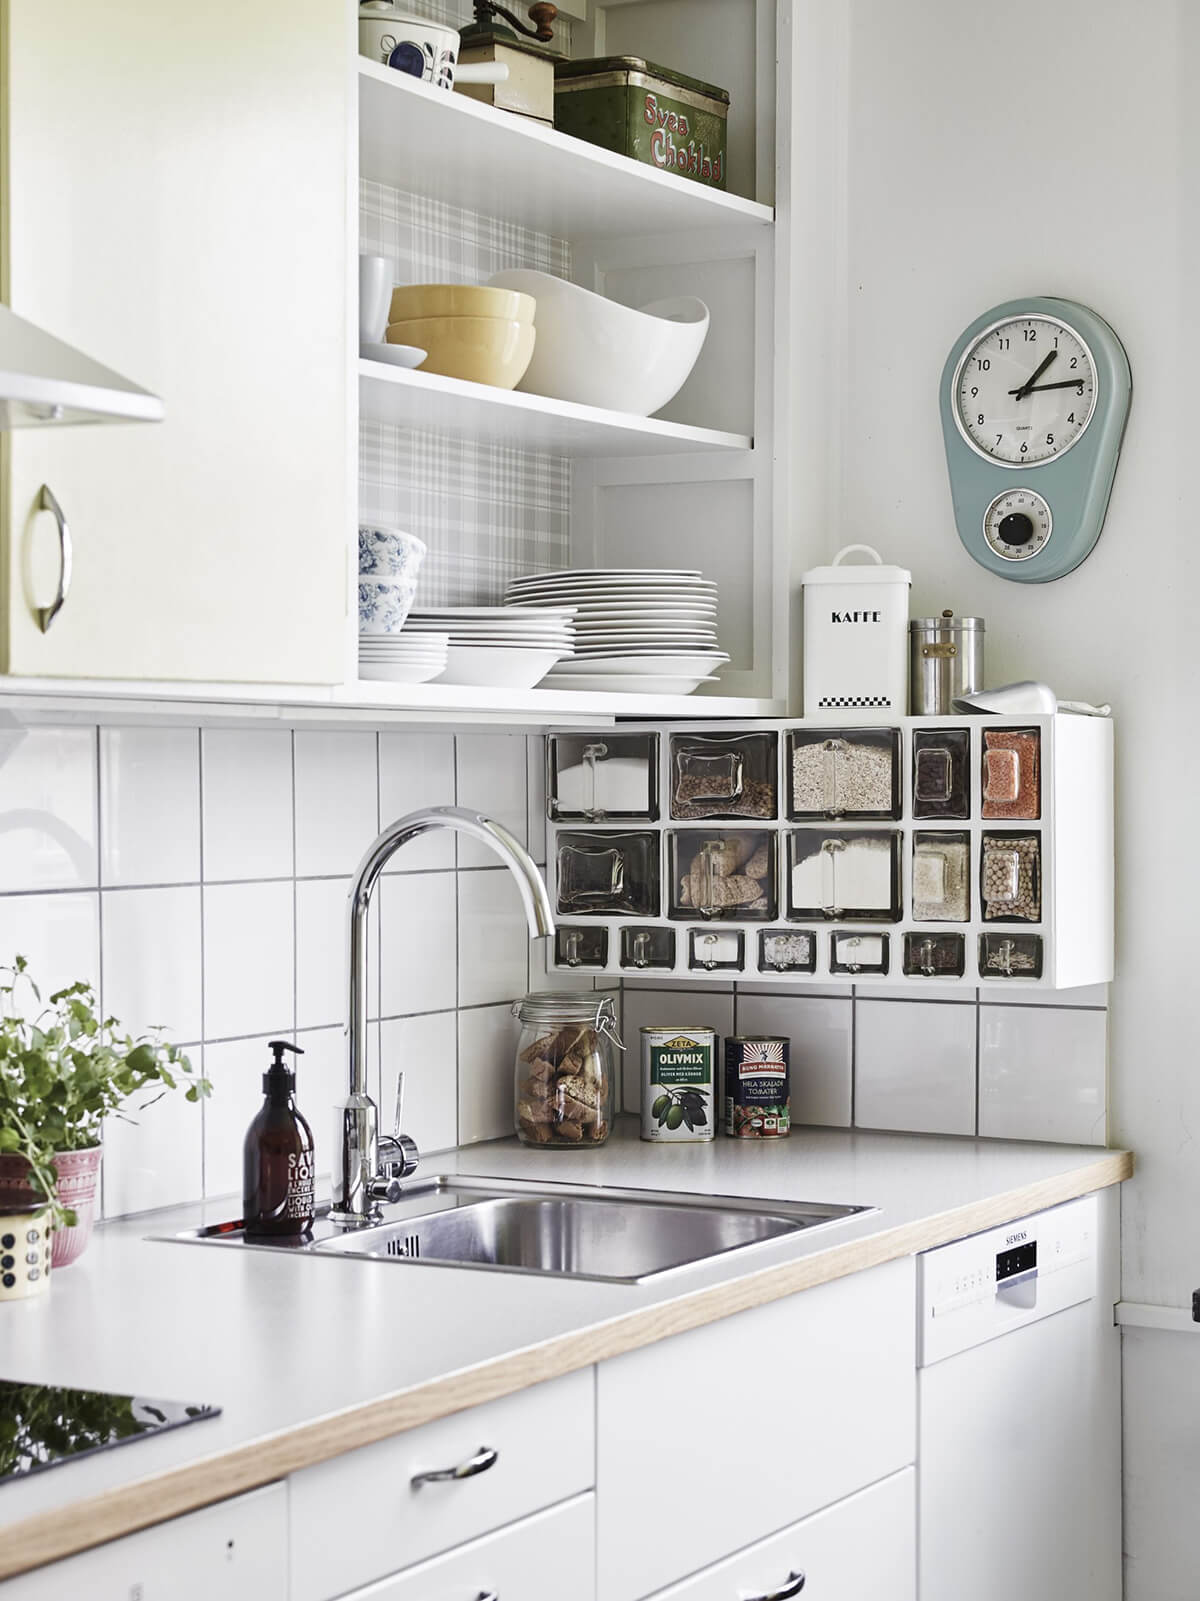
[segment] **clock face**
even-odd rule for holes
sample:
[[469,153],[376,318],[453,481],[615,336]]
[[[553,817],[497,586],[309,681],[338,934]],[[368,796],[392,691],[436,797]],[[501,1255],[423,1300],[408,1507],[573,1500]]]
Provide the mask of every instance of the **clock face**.
[[1056,459],[1079,440],[1091,419],[1096,405],[1096,368],[1084,339],[1063,321],[1041,314],[1008,318],[985,329],[963,354],[953,380],[954,421],[969,446],[992,463],[1009,468],[1036,466]]

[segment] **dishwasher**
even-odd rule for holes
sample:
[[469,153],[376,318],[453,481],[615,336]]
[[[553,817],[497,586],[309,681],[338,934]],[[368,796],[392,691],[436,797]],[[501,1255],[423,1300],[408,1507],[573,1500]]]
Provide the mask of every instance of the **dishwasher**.
[[921,1254],[918,1258],[918,1556],[920,1601],[1117,1601],[1121,1595],[1119,1370],[1114,1361],[1112,1311],[1097,1297],[1100,1214],[1095,1194]]

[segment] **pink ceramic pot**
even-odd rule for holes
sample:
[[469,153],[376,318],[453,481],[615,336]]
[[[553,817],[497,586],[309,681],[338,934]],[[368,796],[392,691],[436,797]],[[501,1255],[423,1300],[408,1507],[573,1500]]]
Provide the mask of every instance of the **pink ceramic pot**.
[[[77,1222],[73,1227],[56,1230],[53,1237],[52,1266],[59,1269],[73,1263],[84,1251],[92,1231],[102,1153],[100,1145],[86,1149],[55,1154],[54,1164],[58,1179],[57,1190],[63,1205],[76,1213]],[[0,1153],[0,1211],[16,1211],[43,1205],[43,1198],[28,1185],[28,1165],[24,1157],[15,1153]]]

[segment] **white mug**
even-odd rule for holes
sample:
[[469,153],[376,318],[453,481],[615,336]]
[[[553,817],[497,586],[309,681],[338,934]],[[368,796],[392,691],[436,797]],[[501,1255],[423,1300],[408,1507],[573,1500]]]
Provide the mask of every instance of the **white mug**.
[[452,90],[456,81],[467,83],[499,83],[507,81],[509,70],[505,63],[482,63],[465,66],[458,66],[459,33],[455,28],[425,19],[394,5],[391,0],[364,0],[359,9],[359,52],[372,60],[446,90]]
[[391,261],[381,256],[359,255],[359,299],[360,341],[365,344],[378,344],[384,340],[392,291],[394,286],[394,273]]

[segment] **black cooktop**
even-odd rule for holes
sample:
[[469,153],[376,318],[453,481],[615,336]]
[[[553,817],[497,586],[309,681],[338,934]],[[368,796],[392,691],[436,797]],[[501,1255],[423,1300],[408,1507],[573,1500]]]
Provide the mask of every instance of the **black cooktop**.
[[0,1380],[0,1482],[42,1471],[84,1456],[218,1415],[220,1407],[151,1399],[143,1397]]

